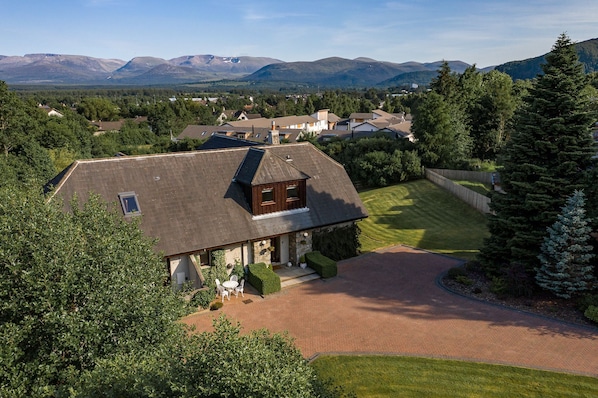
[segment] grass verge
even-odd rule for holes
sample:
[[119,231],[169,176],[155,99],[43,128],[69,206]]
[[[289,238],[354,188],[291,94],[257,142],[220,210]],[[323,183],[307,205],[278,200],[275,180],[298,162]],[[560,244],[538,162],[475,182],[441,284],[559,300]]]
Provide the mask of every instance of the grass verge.
[[321,378],[331,380],[334,384],[343,386],[345,393],[353,392],[357,397],[482,397],[488,398],[535,397],[598,397],[598,378],[509,366],[436,359],[390,356],[321,356],[312,362],[312,366]]
[[361,238],[362,252],[368,252],[383,247],[399,244],[403,244],[470,260],[474,259],[488,234],[485,216],[450,194],[427,180],[424,179],[361,192],[360,196],[369,213],[369,217],[358,224],[362,231]]

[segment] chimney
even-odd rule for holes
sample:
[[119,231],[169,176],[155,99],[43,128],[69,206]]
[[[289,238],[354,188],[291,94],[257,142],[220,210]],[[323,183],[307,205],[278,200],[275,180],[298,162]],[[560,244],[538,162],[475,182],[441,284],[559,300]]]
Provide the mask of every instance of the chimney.
[[279,145],[280,143],[280,139],[278,130],[276,130],[275,122],[273,120],[272,123],[272,128],[269,132],[268,141],[269,144],[274,145]]

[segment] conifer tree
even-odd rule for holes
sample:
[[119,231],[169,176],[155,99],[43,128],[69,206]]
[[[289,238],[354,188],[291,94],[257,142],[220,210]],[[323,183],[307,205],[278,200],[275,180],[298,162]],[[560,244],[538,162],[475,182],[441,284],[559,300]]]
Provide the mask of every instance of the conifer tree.
[[593,267],[589,262],[594,255],[592,251],[592,246],[588,244],[591,229],[586,218],[585,206],[585,196],[583,191],[576,190],[568,200],[557,220],[552,226],[547,228],[548,236],[545,237],[541,247],[541,252],[538,257],[541,263],[540,267],[536,269],[536,282],[543,288],[562,298],[570,298],[577,294],[591,289],[594,280]]
[[587,98],[583,93],[587,80],[573,44],[563,33],[556,42],[542,67],[544,72],[535,79],[524,102],[515,115],[515,129],[499,160],[501,184],[506,194],[493,193],[491,207],[494,213],[489,219],[490,236],[481,251],[480,259],[490,273],[500,274],[511,263],[519,263],[524,265],[528,274],[533,277],[535,267],[539,265],[538,255],[547,227],[554,223],[561,207],[574,190],[583,189],[588,180],[584,178],[587,171],[591,169],[596,151],[590,130],[595,115],[590,114]]

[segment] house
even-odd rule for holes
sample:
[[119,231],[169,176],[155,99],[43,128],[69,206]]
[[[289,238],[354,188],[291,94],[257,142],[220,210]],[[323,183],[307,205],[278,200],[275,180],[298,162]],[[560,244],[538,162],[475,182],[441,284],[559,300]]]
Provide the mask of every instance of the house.
[[70,210],[68,201],[76,194],[83,203],[91,192],[98,194],[114,206],[127,219],[140,217],[140,227],[147,236],[157,238],[156,250],[163,254],[173,281],[180,285],[190,279],[197,288],[202,285],[203,275],[201,269],[210,265],[210,251],[223,248],[227,264],[240,263],[244,265],[260,262],[276,264],[296,264],[301,255],[312,250],[311,242],[314,233],[351,224],[368,216],[367,212],[343,167],[308,142],[298,144],[250,146],[188,152],[75,161],[51,182],[51,198],[63,198],[66,211]]
[[[230,137],[262,144],[267,143],[272,129],[271,127],[257,127],[253,126],[237,127],[233,127],[229,125],[216,126],[204,125],[188,125],[177,138],[178,141],[186,138],[199,139],[207,139],[215,135],[224,135]],[[290,143],[296,142],[302,135],[302,131],[297,129],[277,129],[281,142]]]
[[60,112],[54,108],[52,108],[46,105],[41,105],[40,103],[39,108],[41,109],[49,116],[53,116],[61,118],[64,116],[63,113]]
[[320,120],[313,116],[309,115],[303,115],[301,116],[289,116],[274,118],[260,118],[236,121],[225,123],[225,126],[231,127],[252,128],[275,128],[279,130],[300,130],[304,132],[318,134],[323,130],[328,130],[328,121],[325,119]]

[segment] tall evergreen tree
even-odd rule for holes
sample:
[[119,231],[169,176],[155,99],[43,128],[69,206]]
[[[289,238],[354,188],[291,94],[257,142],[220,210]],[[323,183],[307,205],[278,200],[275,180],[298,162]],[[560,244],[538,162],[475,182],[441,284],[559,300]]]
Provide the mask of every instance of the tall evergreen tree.
[[548,236],[545,237],[541,247],[541,252],[538,257],[542,265],[536,269],[536,281],[538,285],[560,297],[571,298],[572,296],[591,289],[594,278],[593,267],[589,262],[593,256],[592,247],[589,243],[591,229],[586,218],[585,206],[585,196],[583,192],[576,190],[568,200],[557,220],[552,226],[547,228]]
[[504,266],[516,262],[524,265],[530,277],[539,261],[537,257],[547,227],[554,223],[561,207],[574,190],[584,188],[585,174],[594,164],[592,157],[597,152],[589,130],[594,117],[589,111],[587,97],[581,94],[587,83],[582,64],[578,60],[574,46],[566,34],[561,34],[543,66],[543,74],[536,78],[524,102],[515,115],[515,128],[502,156],[500,172],[501,182],[506,194],[493,193],[491,207],[494,213],[489,220],[490,235],[481,251],[480,258],[489,272],[499,273]]

